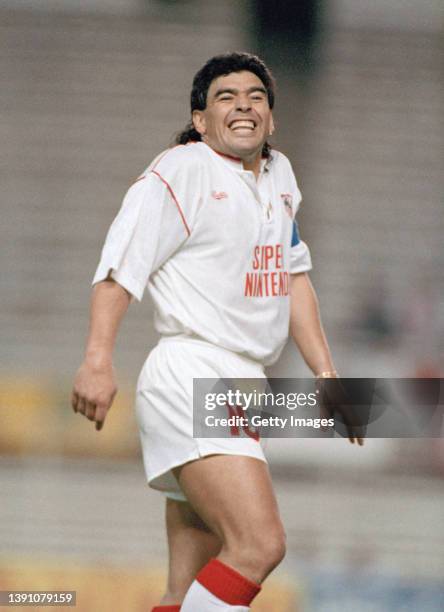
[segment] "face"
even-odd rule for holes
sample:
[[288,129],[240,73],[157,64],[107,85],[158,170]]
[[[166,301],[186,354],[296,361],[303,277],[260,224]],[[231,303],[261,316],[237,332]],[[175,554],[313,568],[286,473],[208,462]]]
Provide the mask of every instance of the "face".
[[263,145],[274,129],[272,114],[269,104],[266,90],[261,80],[254,74],[248,71],[242,71],[219,77],[212,82],[208,90],[206,110],[193,112],[193,120],[195,128],[201,135],[203,141],[217,151],[231,156],[238,157],[247,162],[251,162],[260,157]]

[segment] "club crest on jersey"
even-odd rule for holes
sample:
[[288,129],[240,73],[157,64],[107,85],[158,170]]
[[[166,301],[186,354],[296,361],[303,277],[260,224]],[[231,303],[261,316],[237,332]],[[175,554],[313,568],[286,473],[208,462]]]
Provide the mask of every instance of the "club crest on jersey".
[[219,192],[214,190],[211,193],[212,198],[216,200],[219,200],[228,198],[228,196],[226,192],[222,191]]
[[292,195],[288,193],[284,193],[280,194],[286,211],[291,219],[293,219],[292,199]]

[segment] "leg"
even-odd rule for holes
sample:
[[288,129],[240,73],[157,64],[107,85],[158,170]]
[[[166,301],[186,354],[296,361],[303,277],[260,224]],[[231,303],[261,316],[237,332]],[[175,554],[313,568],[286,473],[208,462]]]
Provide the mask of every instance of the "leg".
[[167,499],[166,506],[166,521],[169,552],[169,567],[167,589],[160,605],[180,604],[197,574],[209,561],[213,557],[218,556],[221,546],[221,541],[205,524],[188,503]]
[[272,486],[267,464],[260,460],[245,456],[213,455],[183,465],[175,470],[175,475],[193,508],[223,543],[218,560],[235,570],[248,580],[260,584],[266,577],[283,559],[285,552],[285,536]]

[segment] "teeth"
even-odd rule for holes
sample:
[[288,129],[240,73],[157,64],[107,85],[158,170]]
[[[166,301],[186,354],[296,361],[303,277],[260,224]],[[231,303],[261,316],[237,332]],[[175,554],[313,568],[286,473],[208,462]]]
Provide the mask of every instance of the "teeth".
[[254,129],[255,126],[253,121],[245,120],[236,120],[231,124],[230,128],[234,130],[240,128]]

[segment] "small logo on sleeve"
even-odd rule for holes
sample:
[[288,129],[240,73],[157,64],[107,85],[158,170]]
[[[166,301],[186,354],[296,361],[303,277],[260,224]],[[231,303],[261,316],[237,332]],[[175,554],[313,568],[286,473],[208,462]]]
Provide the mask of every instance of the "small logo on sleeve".
[[293,219],[292,199],[292,195],[288,193],[281,193],[280,196],[283,202],[286,211],[291,219]]
[[226,192],[222,191],[219,192],[214,190],[211,193],[212,198],[216,200],[220,200],[228,198],[228,194]]

